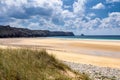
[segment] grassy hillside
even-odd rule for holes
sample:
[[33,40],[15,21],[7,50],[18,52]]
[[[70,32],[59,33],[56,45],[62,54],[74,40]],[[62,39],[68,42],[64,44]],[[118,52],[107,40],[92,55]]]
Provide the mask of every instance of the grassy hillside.
[[56,59],[55,58],[54,56],[50,55],[49,56],[45,50],[38,51],[40,50],[21,49],[0,49],[0,80],[89,80],[89,79],[86,75],[77,73],[73,71],[67,66],[62,63]]

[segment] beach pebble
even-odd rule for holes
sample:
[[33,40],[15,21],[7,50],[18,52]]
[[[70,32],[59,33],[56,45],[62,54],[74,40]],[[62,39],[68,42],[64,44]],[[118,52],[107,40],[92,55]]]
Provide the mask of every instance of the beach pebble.
[[120,80],[120,69],[111,68],[107,67],[100,67],[92,65],[89,65],[76,63],[64,61],[62,61],[74,70],[79,71],[77,72],[88,74],[89,75],[91,79],[98,80]]

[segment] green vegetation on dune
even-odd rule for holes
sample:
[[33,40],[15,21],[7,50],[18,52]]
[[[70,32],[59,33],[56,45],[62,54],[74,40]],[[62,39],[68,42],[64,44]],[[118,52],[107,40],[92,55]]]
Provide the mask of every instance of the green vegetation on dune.
[[46,51],[44,50],[39,51],[39,50],[22,49],[0,49],[0,80],[88,80],[90,79],[86,76],[82,74],[76,73],[70,69],[70,68],[59,61],[53,56],[52,55],[48,55]]

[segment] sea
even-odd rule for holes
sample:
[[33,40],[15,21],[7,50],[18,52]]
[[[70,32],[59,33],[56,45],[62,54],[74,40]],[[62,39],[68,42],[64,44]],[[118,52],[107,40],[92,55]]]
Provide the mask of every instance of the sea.
[[80,39],[85,40],[111,40],[120,41],[120,35],[86,35],[82,36],[80,35],[77,35],[73,36],[57,36],[51,37],[49,38],[54,38],[67,39],[79,39],[82,40]]

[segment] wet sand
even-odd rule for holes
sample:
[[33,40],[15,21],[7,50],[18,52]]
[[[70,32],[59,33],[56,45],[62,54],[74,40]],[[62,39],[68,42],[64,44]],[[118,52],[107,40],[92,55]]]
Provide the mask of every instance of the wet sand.
[[103,67],[107,67],[118,68],[120,69],[120,41],[104,41],[88,40],[75,40],[65,39],[49,38],[8,38],[4,39],[0,39],[0,47],[4,48],[9,47],[25,47],[29,48],[42,49],[42,48],[46,49],[49,53],[54,55],[59,59],[65,61],[73,62],[78,63],[86,64],[90,64]]

